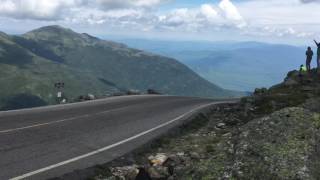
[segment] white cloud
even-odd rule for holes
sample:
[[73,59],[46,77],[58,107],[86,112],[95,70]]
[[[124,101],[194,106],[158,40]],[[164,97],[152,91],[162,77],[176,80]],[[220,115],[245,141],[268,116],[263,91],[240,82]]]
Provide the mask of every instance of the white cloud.
[[107,0],[101,0],[96,3],[104,3],[104,8],[97,8],[92,4],[81,3],[86,5],[84,6],[69,8],[69,15],[65,17],[62,21],[77,24],[84,24],[97,25],[106,24],[108,28],[119,29],[151,31],[187,32],[211,32],[223,28],[237,28],[244,27],[246,23],[237,10],[237,8],[230,2],[228,2],[227,6],[223,6],[208,4],[204,4],[194,8],[182,8],[174,9],[169,12],[161,13],[155,13],[153,8],[147,8],[145,7],[165,2],[160,0],[146,1],[143,0],[139,1],[127,0],[123,2],[121,9],[119,2],[115,3],[115,1]]
[[68,16],[75,16],[80,14],[70,14],[76,12],[78,12],[73,9],[82,9],[84,14],[91,11],[95,10],[108,11],[112,10],[135,9],[151,8],[157,5],[168,0],[0,0],[0,15],[14,18],[19,19],[27,19],[50,20],[54,20],[66,18],[71,18]]
[[250,25],[250,30],[247,34],[258,34],[266,36],[277,36],[281,37],[288,36],[301,38],[305,38],[313,36],[320,33],[320,24],[317,20],[320,15],[320,5],[318,0],[314,0],[309,2],[300,0],[271,0],[265,1],[260,0],[256,0],[237,4],[240,12]]
[[0,0],[0,15],[11,17],[19,19],[34,19],[51,20],[60,18],[61,12],[63,10],[70,7],[74,6],[79,3],[77,0]]
[[128,31],[134,30],[142,32],[163,32],[194,33],[200,36],[204,33],[213,34],[221,32],[227,34],[232,31],[233,35],[245,35],[255,37],[288,37],[309,38],[320,34],[320,24],[317,20],[320,16],[320,0],[247,0],[243,1],[229,0],[222,0],[215,4],[200,4],[197,6],[168,9],[159,12],[158,7],[163,3],[172,1],[174,0],[0,0],[0,17],[4,18],[12,19],[26,23],[26,19],[36,23],[60,24],[85,27],[86,25],[103,27],[107,30],[111,29],[115,31],[119,30]]
[[160,4],[171,0],[80,0],[0,0],[0,16],[17,19],[22,19],[25,23],[25,19],[36,20],[40,20],[43,22],[84,26],[86,25],[103,27],[109,30],[118,31],[123,31],[160,32],[173,33],[177,32],[190,33],[210,33],[220,31],[223,29],[237,29],[245,27],[246,23],[238,11],[236,6],[228,0],[222,0],[220,4],[201,4],[192,8],[181,8],[173,9],[168,12],[159,12],[156,7]]
[[218,15],[218,13],[211,5],[207,4],[203,4],[201,7],[201,13],[207,17],[209,19],[216,19]]
[[98,0],[95,2],[99,5],[101,5],[106,9],[113,9],[124,8],[141,7],[153,7],[160,4],[161,3],[165,1],[163,0]]
[[242,28],[246,26],[247,24],[244,20],[244,19],[239,12],[236,6],[229,0],[222,0],[219,5],[219,6],[222,11],[222,13],[226,19],[230,20],[232,22],[237,25],[238,28]]
[[93,9],[85,11],[82,9],[77,9],[75,13],[75,14],[79,14],[76,12],[83,12],[78,15],[79,16],[74,16],[68,19],[64,20],[66,22],[71,22],[68,24],[74,24],[83,25],[87,24],[92,25],[103,25],[105,28],[110,29],[114,29],[115,31],[122,30],[132,31],[133,30],[139,30],[148,29],[148,22],[152,21],[150,20],[152,16],[148,17],[148,19],[145,19],[146,12],[138,10],[132,9],[116,9],[107,11],[103,11],[95,9]]
[[238,11],[238,9],[228,0],[222,0],[219,5],[219,6],[223,11],[224,14],[226,18],[231,20],[238,21],[242,21],[243,19],[243,18]]
[[237,9],[229,0],[224,0],[217,6],[210,4],[202,4],[199,8],[187,9],[189,8],[176,9],[172,11],[167,14],[160,16],[160,25],[165,28],[169,29],[178,30],[176,29],[183,30],[193,32],[210,32],[221,29],[225,28],[229,29],[230,28],[241,28],[247,26],[245,21],[237,10]]

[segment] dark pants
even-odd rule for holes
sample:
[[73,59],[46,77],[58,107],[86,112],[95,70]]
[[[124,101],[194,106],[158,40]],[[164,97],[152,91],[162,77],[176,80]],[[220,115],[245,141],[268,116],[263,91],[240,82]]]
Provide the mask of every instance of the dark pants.
[[317,67],[319,70],[320,66],[320,54],[318,54],[317,57]]
[[309,58],[309,56],[306,60],[306,66],[308,71],[311,71],[311,64],[312,58]]

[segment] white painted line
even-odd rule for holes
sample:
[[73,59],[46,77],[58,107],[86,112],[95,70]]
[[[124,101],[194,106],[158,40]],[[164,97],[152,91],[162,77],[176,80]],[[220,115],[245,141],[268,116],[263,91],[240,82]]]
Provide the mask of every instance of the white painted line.
[[[110,97],[88,101],[72,103],[65,104],[51,105],[39,107],[29,108],[13,110],[4,111],[0,111],[0,115],[3,115],[15,113],[20,113],[31,112],[35,110],[49,110],[53,108],[57,109],[61,109],[69,107],[83,105],[87,105],[91,104],[92,105],[97,103],[106,102],[112,102],[116,100],[125,100],[141,98],[155,97],[159,97],[159,95],[129,95],[125,96],[118,96]],[[171,96],[165,95],[161,95],[161,97],[169,97]]]
[[43,172],[74,162],[88,157],[92,156],[110,149],[126,143],[159,129],[175,122],[197,111],[201,109],[212,105],[222,103],[220,102],[214,102],[216,103],[212,103],[200,106],[182,115],[181,115],[174,119],[148,130],[126,139],[113,144],[102,148],[83,155],[75,157],[71,159],[55,164],[49,166],[41,169],[24,174],[10,179],[11,180],[19,180],[24,179]]
[[8,129],[4,130],[0,130],[0,134],[7,133],[11,132],[24,130],[27,129],[49,125],[60,123],[68,121],[76,120],[76,119],[88,117],[96,115],[98,115],[111,112],[114,111],[125,108],[129,107],[127,106],[125,107],[123,107],[109,110],[96,113],[88,115],[88,114],[80,116],[70,118],[54,121],[49,122],[45,123],[36,124],[28,126],[16,128]]
[[85,117],[83,116],[79,117],[77,117],[66,119],[56,121],[45,123],[37,124],[23,127],[10,129],[5,130],[1,130],[0,133],[7,133],[17,131],[28,129],[29,129],[42,126],[54,124],[68,121],[74,120],[78,118]]

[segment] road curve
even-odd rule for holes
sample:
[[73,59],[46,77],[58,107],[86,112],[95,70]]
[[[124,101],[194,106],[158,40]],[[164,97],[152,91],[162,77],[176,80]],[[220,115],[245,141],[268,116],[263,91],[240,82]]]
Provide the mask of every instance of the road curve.
[[127,96],[125,97],[118,97],[86,102],[80,103],[21,110],[14,111],[0,112],[0,179],[45,179],[59,176],[77,169],[82,169],[110,161],[136,148],[158,136],[164,133],[169,129],[177,125],[200,109],[213,104],[223,103],[224,101],[217,102],[207,99],[167,96]]

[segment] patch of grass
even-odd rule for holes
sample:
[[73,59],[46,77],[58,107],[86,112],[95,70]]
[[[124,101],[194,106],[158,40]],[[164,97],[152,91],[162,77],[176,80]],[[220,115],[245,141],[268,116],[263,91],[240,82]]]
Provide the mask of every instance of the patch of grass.
[[256,112],[254,113],[261,114],[269,114],[277,110],[279,110],[286,107],[292,107],[297,106],[305,102],[308,98],[306,94],[305,93],[301,93],[298,91],[294,92],[289,93],[291,94],[279,94],[281,93],[273,94],[268,94],[264,95],[261,97],[257,98],[254,104],[257,108]]
[[212,145],[206,145],[205,149],[207,153],[214,153],[216,151],[214,146]]
[[184,124],[179,128],[182,135],[190,133],[195,132],[200,128],[204,126],[209,122],[209,117],[202,113],[200,114],[193,119],[191,121]]
[[44,100],[37,96],[35,96],[28,94],[20,94],[13,96],[9,97],[4,100],[4,104],[2,108],[0,110],[10,110],[26,108],[36,107],[43,106],[47,105],[47,104]]

